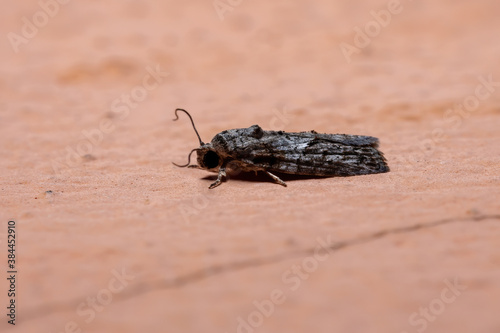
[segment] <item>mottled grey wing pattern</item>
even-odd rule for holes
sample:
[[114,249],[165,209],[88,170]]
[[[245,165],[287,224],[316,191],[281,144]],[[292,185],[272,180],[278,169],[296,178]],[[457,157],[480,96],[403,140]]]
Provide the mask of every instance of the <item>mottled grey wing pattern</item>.
[[378,149],[378,139],[370,136],[347,135],[343,134],[322,134],[310,132],[263,131],[257,124],[247,128],[224,131],[214,137],[212,143],[217,150],[223,152],[228,157],[242,162],[250,168],[291,174],[325,176],[347,176],[387,172],[389,169],[382,154]]

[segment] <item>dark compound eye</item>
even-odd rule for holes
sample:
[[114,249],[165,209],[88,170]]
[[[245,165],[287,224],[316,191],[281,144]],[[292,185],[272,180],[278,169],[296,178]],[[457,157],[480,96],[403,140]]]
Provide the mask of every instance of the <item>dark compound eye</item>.
[[203,162],[204,166],[210,169],[213,168],[217,167],[219,164],[219,157],[216,153],[212,151],[208,151],[203,157]]

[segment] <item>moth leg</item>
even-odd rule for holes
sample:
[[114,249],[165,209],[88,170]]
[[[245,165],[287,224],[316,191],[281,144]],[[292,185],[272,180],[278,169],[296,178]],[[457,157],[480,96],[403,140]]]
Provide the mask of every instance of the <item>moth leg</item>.
[[217,177],[216,181],[209,186],[209,189],[212,189],[218,186],[222,183],[222,177],[226,178],[226,166],[224,163],[219,169],[218,177]]
[[268,175],[277,183],[285,187],[287,187],[287,184],[285,182],[275,175],[267,171],[263,171]]
[[186,166],[189,168],[192,168],[201,169],[200,166],[196,165],[197,164],[194,164]]

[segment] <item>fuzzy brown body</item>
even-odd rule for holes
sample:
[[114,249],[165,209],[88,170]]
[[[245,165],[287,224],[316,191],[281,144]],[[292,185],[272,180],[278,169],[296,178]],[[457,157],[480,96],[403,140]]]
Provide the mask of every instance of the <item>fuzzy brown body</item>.
[[214,150],[221,159],[239,167],[244,171],[266,171],[300,175],[323,176],[347,176],[380,173],[390,171],[382,154],[378,149],[378,139],[370,136],[347,135],[343,134],[320,134],[313,131],[301,132],[264,131],[257,124],[247,128],[227,130],[217,134],[207,146]]

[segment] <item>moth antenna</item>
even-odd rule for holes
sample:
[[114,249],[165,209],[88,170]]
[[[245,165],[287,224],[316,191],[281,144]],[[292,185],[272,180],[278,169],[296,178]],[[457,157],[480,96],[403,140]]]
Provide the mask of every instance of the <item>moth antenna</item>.
[[193,152],[198,150],[198,148],[193,149],[191,152],[190,152],[188,156],[188,160],[187,164],[183,165],[176,164],[175,162],[172,162],[175,166],[180,167],[187,167],[190,163],[191,156]]
[[194,130],[199,140],[200,146],[203,145],[204,145],[204,143],[201,139],[199,134],[196,128],[193,120],[191,116],[187,111],[183,109],[178,108],[175,110],[175,114],[176,118],[172,120],[176,121],[176,120],[180,119],[179,118],[177,114],[178,111],[181,111],[187,114],[190,119]]

